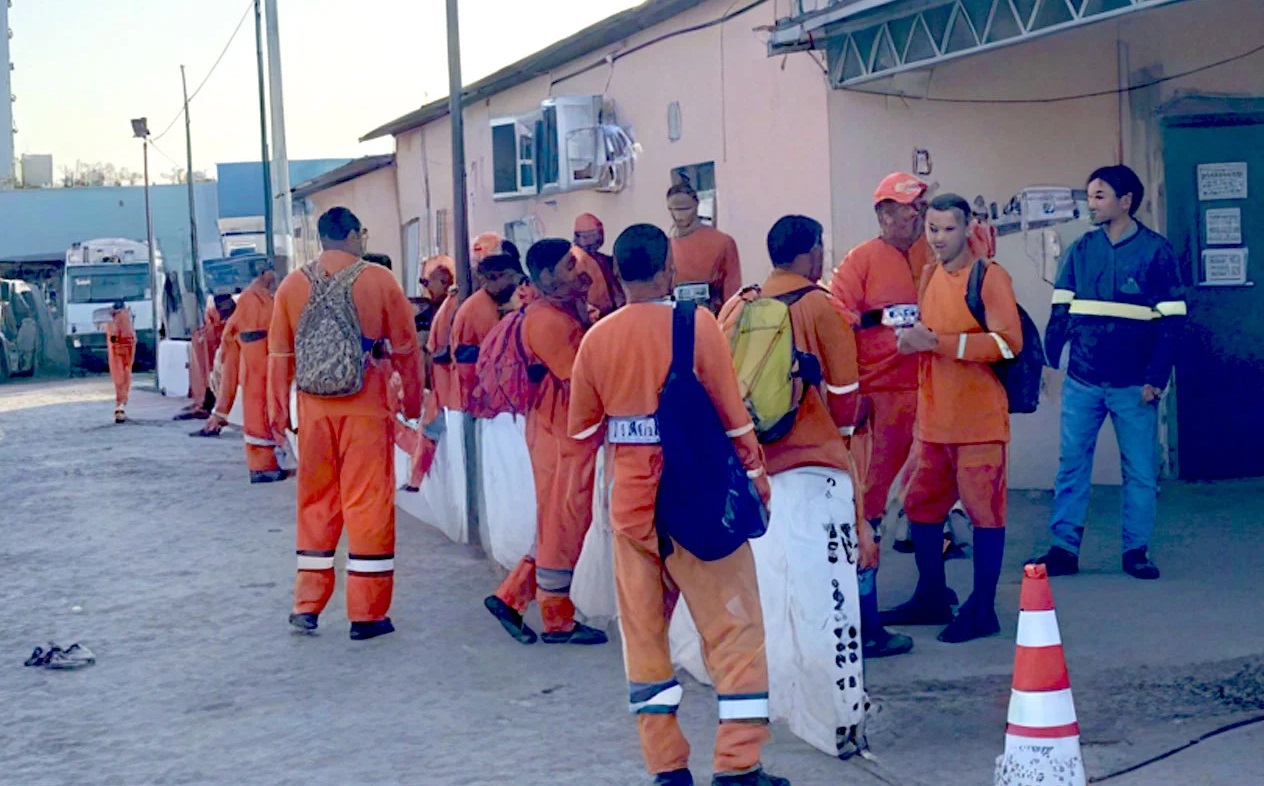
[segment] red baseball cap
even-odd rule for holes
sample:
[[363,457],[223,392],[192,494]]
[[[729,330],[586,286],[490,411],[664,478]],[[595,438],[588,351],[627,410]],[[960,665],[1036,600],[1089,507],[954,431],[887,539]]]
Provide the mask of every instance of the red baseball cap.
[[601,221],[594,215],[590,213],[584,213],[576,217],[574,225],[574,232],[578,233],[581,232],[598,231],[604,229]]
[[928,185],[916,177],[902,172],[895,172],[885,177],[878,186],[874,194],[874,205],[889,200],[904,204],[911,204],[926,193]]

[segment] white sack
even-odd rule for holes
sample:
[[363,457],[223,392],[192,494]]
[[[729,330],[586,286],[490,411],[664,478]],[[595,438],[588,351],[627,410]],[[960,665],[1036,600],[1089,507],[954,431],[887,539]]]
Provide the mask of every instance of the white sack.
[[572,579],[571,600],[591,625],[604,627],[618,617],[613,564],[613,535],[610,514],[610,487],[606,471],[606,449],[598,452],[596,463],[593,502],[593,520],[585,539]]
[[397,493],[397,503],[412,515],[434,526],[455,542],[463,543],[468,542],[466,506],[464,443],[464,414],[446,409],[443,414],[445,430],[437,444],[435,458],[430,470],[422,481],[419,492],[414,494]]
[[525,417],[502,413],[494,419],[478,419],[482,496],[491,556],[506,569],[512,570],[523,557],[534,550],[537,531],[537,506],[532,465],[525,437]]

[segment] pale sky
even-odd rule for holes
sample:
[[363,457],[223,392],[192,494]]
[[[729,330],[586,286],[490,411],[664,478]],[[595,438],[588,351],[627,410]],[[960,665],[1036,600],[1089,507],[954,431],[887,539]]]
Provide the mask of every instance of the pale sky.
[[[245,0],[12,0],[10,17],[16,153],[52,153],[55,173],[76,161],[109,163],[140,171],[140,142],[132,138],[129,119],[146,115],[156,138],[181,108],[180,64],[187,66],[190,92],[203,80],[250,3]],[[278,0],[288,149],[290,158],[350,157],[393,150],[390,138],[363,145],[357,139],[377,127],[447,93],[445,2],[435,0]],[[466,85],[609,15],[638,4],[639,0],[460,0],[463,77]],[[251,12],[212,77],[190,106],[195,168],[213,174],[213,164],[260,158],[254,20]],[[183,165],[185,143],[182,118],[155,145]],[[151,173],[155,179],[174,165],[159,153],[151,153]]]

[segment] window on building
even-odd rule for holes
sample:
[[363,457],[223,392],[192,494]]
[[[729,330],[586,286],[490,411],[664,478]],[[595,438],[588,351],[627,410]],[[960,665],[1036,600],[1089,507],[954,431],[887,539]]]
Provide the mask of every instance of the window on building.
[[716,201],[717,197],[715,177],[715,166],[713,161],[674,168],[671,173],[672,184],[687,183],[697,192],[699,200],[699,216],[704,224],[715,227],[717,218]]

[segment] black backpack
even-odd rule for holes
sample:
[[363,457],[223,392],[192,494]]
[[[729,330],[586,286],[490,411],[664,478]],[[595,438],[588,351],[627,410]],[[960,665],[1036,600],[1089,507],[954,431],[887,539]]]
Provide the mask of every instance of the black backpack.
[[663,468],[656,501],[656,515],[660,533],[660,551],[664,557],[670,552],[670,542],[661,536],[667,535],[696,557],[707,562],[727,557],[750,539],[762,536],[767,531],[768,513],[744,467],[708,393],[693,371],[696,301],[682,301],[674,305],[672,338],[673,356],[656,415],[663,458]]
[[[1008,399],[1008,412],[1016,414],[1034,413],[1038,408],[1043,367],[1045,366],[1045,355],[1039,330],[1029,314],[1019,304],[1018,311],[1022,329],[1022,348],[1014,358],[999,361],[990,365],[1005,389]],[[986,311],[982,294],[983,282],[989,263],[981,259],[975,262],[967,285],[966,302],[971,313],[980,326],[987,332]]]

